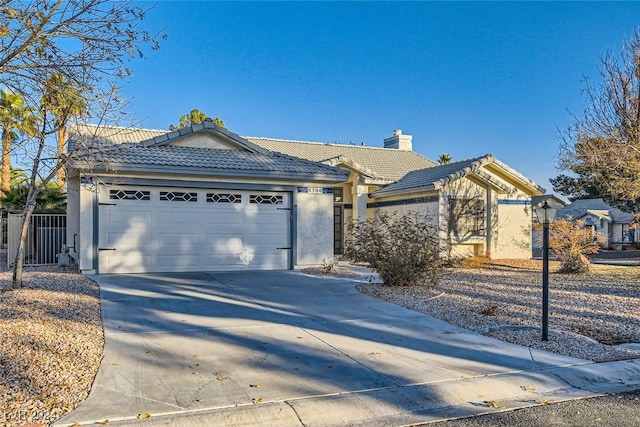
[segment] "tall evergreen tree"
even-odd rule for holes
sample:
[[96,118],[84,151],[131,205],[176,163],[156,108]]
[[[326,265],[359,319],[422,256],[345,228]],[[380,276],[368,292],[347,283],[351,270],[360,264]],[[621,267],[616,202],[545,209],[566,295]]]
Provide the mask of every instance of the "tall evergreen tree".
[[57,130],[57,184],[61,186],[64,182],[65,172],[62,164],[66,149],[66,144],[68,137],[68,132],[67,125],[72,118],[87,114],[87,105],[79,91],[63,74],[53,73],[47,81],[41,103],[45,110],[51,113],[55,118],[55,127]]
[[170,130],[174,130],[193,125],[201,123],[207,120],[211,121],[215,124],[220,127],[225,127],[224,121],[218,117],[210,119],[204,112],[198,109],[192,109],[189,114],[181,115],[179,119],[179,125],[170,125],[169,128]]
[[25,101],[21,95],[12,93],[7,90],[3,90],[0,94],[0,127],[2,130],[1,140],[2,140],[2,179],[1,187],[2,191],[6,191],[10,189],[11,173],[11,151],[12,143],[22,134],[33,135],[36,131],[37,118],[33,113],[33,109],[25,103]]

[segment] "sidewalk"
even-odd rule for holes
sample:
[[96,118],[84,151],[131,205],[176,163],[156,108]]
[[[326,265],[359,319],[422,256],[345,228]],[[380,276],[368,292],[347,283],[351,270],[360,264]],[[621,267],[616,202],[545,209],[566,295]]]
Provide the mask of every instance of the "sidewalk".
[[[374,427],[410,425],[510,410],[570,400],[640,389],[640,360],[597,364],[592,363],[474,378],[460,378],[442,382],[391,387],[304,398],[293,398],[256,404],[157,414],[143,420],[132,417],[128,419],[109,419],[108,426],[173,426],[177,427],[240,426],[291,427],[320,425],[330,427],[354,426],[363,425]],[[58,426],[72,426],[71,422],[54,424]]]

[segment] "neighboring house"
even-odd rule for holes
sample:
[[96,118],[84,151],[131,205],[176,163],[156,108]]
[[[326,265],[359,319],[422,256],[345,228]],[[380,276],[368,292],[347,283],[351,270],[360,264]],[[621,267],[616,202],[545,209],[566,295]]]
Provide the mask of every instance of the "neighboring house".
[[542,232],[535,229],[534,224],[538,222],[535,214],[535,210],[543,206],[546,201],[550,207],[557,210],[561,209],[568,204],[563,200],[554,195],[548,194],[539,196],[535,196],[531,198],[533,214],[532,220],[532,229],[531,233],[532,239],[532,247],[536,256],[541,256],[541,253],[537,253],[537,249],[541,249],[542,245],[541,241],[542,239]]
[[316,264],[343,252],[345,224],[353,217],[362,220],[380,211],[416,211],[430,214],[442,228],[441,237],[451,242],[454,253],[491,255],[496,258],[530,258],[531,248],[527,230],[531,221],[531,197],[543,194],[543,189],[490,155],[439,166],[411,150],[412,137],[399,131],[385,141],[385,148],[295,141],[239,136],[209,121],[172,132],[129,128],[99,128],[89,125],[78,127],[70,140],[71,146],[87,140],[97,141],[105,147],[75,161],[68,174],[68,242],[72,242],[82,272],[93,273],[287,269]]
[[632,225],[634,221],[634,214],[622,211],[609,205],[600,198],[594,199],[583,199],[577,200],[559,210],[556,216],[557,219],[566,219],[583,220],[586,226],[604,234],[606,238],[605,247],[609,247],[615,249],[621,249],[623,244],[626,244],[639,241],[636,230]]

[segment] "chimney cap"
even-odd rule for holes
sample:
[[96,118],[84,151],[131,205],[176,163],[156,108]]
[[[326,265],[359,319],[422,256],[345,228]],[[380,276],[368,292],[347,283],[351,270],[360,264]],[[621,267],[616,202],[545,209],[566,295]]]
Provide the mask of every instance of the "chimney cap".
[[395,136],[399,136],[402,135],[402,130],[400,129],[395,129],[393,132],[394,137]]

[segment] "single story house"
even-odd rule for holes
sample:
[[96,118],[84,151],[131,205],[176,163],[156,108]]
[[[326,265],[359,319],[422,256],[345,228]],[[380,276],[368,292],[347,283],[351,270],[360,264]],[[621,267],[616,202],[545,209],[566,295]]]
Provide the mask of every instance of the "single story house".
[[479,254],[502,258],[530,258],[531,246],[528,231],[531,221],[531,197],[543,194],[544,189],[489,154],[472,159],[440,165],[412,151],[412,137],[398,130],[384,141],[384,148],[240,136],[211,122],[206,122],[173,131],[82,125],[73,130],[68,146],[92,145],[91,152],[75,158],[68,170],[68,242],[82,272],[87,274],[190,271],[290,269],[319,263],[342,253],[346,223],[351,219],[363,220],[374,216],[376,211],[416,211],[429,214],[440,227],[442,240],[449,242],[453,252],[460,255]]
[[623,245],[640,241],[637,230],[633,225],[635,217],[633,213],[624,212],[607,204],[602,198],[595,198],[593,199],[579,199],[564,207],[558,210],[556,215],[556,219],[566,219],[583,220],[586,227],[590,227],[595,231],[603,233],[606,239],[604,246],[616,249],[621,249]]

